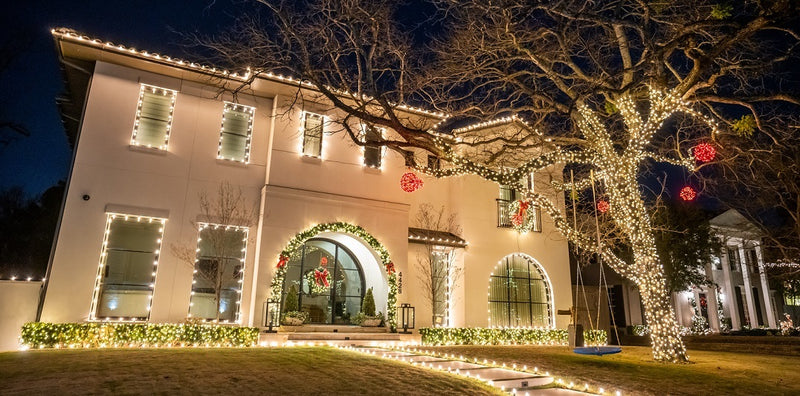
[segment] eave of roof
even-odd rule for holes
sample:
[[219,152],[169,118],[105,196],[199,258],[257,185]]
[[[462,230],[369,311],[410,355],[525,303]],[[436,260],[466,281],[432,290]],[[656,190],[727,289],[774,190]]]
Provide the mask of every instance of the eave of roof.
[[[167,66],[181,69],[214,77],[241,82],[245,82],[251,79],[255,72],[255,77],[259,79],[317,90],[316,86],[309,82],[289,76],[267,72],[257,72],[247,68],[243,71],[231,71],[164,55],[121,45],[80,34],[70,28],[51,28],[51,33],[55,39],[62,40],[113,53],[127,56]],[[446,113],[431,111],[417,107],[402,104],[394,106],[400,110],[416,114],[443,120],[449,117]],[[354,97],[355,94],[348,92],[342,92],[332,87],[331,90],[345,97]]]
[[465,248],[468,244],[468,242],[462,238],[452,233],[444,231],[440,231],[409,227],[409,234],[408,238],[410,243],[428,244],[433,245]]

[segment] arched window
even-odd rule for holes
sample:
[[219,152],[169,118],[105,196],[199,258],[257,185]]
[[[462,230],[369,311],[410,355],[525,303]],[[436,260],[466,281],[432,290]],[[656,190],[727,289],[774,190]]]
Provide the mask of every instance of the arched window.
[[521,254],[512,254],[501,260],[490,277],[489,292],[489,312],[490,327],[548,327],[552,325],[552,311],[550,283],[545,272],[537,262],[529,256]]
[[300,310],[309,313],[309,323],[326,324],[350,324],[350,317],[360,312],[361,304],[365,291],[365,281],[361,266],[353,253],[341,244],[330,239],[314,238],[307,241],[289,260],[284,281],[284,300],[292,285],[297,290]]

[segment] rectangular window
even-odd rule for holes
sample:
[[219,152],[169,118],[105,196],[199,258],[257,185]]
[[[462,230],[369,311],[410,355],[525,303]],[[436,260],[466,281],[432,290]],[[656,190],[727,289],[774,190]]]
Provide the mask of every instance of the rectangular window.
[[196,261],[193,276],[192,288],[189,311],[189,317],[222,322],[239,323],[246,247],[248,235],[248,227],[229,226],[201,223],[199,230]]
[[166,150],[168,143],[177,91],[143,84],[141,84],[133,133],[131,141],[131,145],[141,146]]
[[302,129],[303,135],[303,155],[314,157],[321,157],[321,152],[324,124],[324,117],[320,115],[308,112],[303,112],[303,125]]
[[373,168],[381,168],[381,160],[382,148],[378,145],[369,145],[372,142],[380,142],[382,139],[382,131],[379,129],[372,126],[364,126],[363,132],[364,136],[364,142],[368,144],[368,145],[364,146],[364,165]]
[[150,312],[165,219],[140,216],[108,213],[105,232],[91,312],[91,319],[124,319],[147,320]]
[[432,155],[428,155],[427,160],[427,167],[430,169],[435,170],[439,170],[441,165],[440,158],[436,156]]
[[254,108],[249,106],[226,102],[224,107],[218,152],[218,159],[231,160],[245,163],[249,162],[251,139],[253,124]]
[[740,263],[739,252],[736,247],[727,247],[727,253],[730,269],[730,270],[735,271],[740,271],[741,269]]

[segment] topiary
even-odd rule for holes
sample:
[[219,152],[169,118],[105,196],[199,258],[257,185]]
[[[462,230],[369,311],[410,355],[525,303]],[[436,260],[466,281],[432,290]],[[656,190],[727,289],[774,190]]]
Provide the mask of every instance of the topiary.
[[362,303],[361,312],[367,316],[374,317],[376,308],[375,307],[375,303],[372,288],[369,288],[365,294],[364,298]]
[[285,299],[284,306],[284,312],[291,312],[299,310],[298,295],[295,285],[292,285]]

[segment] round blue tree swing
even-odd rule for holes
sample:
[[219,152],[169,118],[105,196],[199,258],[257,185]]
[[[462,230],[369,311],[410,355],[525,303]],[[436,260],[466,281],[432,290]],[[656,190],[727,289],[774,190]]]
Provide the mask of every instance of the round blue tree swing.
[[[573,348],[573,352],[577,354],[600,356],[619,353],[622,351],[621,346],[582,346]],[[600,275],[599,280],[605,286],[605,290],[609,290],[603,267],[602,257],[599,253],[600,245],[600,239],[598,213],[597,205],[593,204],[598,252],[596,253],[600,270]],[[589,305],[582,277],[580,262],[576,262],[576,274],[578,285],[582,291],[583,297],[588,310]],[[571,196],[572,200],[574,229],[577,230],[577,221],[575,199],[576,195],[573,172],[571,169],[570,173],[573,190]],[[596,330],[595,323],[599,325],[599,321],[601,298],[601,293],[598,292],[597,313],[597,321],[592,321],[591,314],[587,313],[592,330]],[[592,189],[592,193],[593,203],[597,202],[595,194],[595,187],[593,175],[593,171],[590,171],[590,178]],[[572,323],[576,325],[577,319],[577,309],[573,307],[571,314]],[[616,337],[619,343],[619,337],[614,316],[612,313],[611,318]],[[578,287],[575,288],[575,301],[577,301],[578,295]],[[606,293],[609,306],[611,305],[610,296]]]

